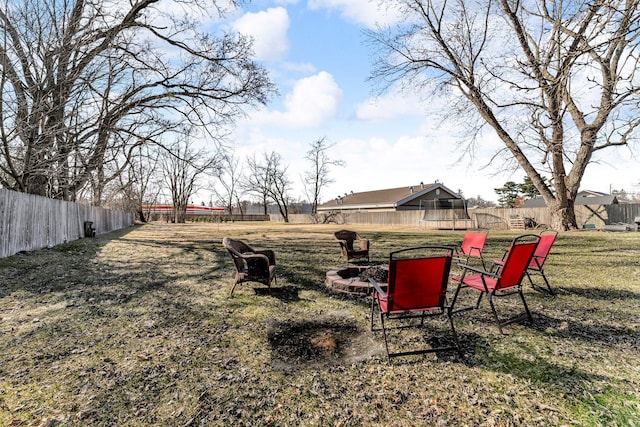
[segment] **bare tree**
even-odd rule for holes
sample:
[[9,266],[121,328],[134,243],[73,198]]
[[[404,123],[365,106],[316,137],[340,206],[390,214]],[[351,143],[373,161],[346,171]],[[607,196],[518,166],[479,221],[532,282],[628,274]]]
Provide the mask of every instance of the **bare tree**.
[[[120,209],[134,211],[141,222],[147,222],[151,206],[156,205],[163,187],[162,180],[162,171],[160,167],[160,158],[157,147],[141,144],[127,160],[128,166],[122,172],[117,174],[117,185],[114,185],[109,194],[121,201]],[[114,207],[114,203],[108,196],[104,204],[110,207]]]
[[208,129],[213,137],[220,137],[246,106],[265,103],[274,91],[266,71],[252,60],[251,39],[235,34],[212,35],[202,32],[198,14],[219,17],[236,4],[235,0],[181,1],[136,0],[114,4],[97,1],[27,0],[23,2],[5,2],[0,15],[0,183],[6,188],[73,201],[90,184],[94,204],[100,204],[104,187],[121,172],[126,162],[120,161],[118,166],[109,163],[122,156],[131,156],[138,143],[161,142],[157,135],[165,135],[180,123],[198,124]]
[[170,150],[166,151],[162,154],[162,168],[166,185],[170,191],[173,205],[173,216],[172,221],[178,223],[184,223],[186,219],[186,213],[189,200],[201,187],[201,183],[200,179],[202,175],[207,173],[211,174],[219,161],[218,156],[209,154],[205,149],[196,149],[192,140],[187,138],[173,144]]
[[640,118],[637,113],[638,103],[640,49],[638,45],[640,14],[639,0],[614,0],[590,1],[567,0],[522,2],[510,0],[480,2],[432,0],[395,0],[393,5],[405,13],[405,22],[395,27],[373,31],[368,34],[375,47],[384,49],[374,68],[372,78],[388,87],[400,81],[413,90],[431,89],[431,94],[449,96],[443,107],[443,113],[467,125],[470,153],[483,128],[487,126],[495,132],[505,146],[494,158],[509,159],[529,177],[551,210],[555,229],[569,229],[577,227],[574,209],[575,198],[586,169],[597,151],[633,144]]
[[304,174],[303,180],[305,191],[312,204],[312,214],[316,215],[322,189],[334,181],[330,176],[330,166],[344,166],[345,162],[341,160],[331,160],[327,154],[328,150],[335,145],[329,142],[325,136],[311,143],[311,148],[307,153],[305,158],[311,163],[311,169]]
[[277,152],[271,152],[270,154],[264,153],[262,161],[257,160],[255,156],[247,159],[248,173],[245,177],[243,187],[247,193],[257,195],[261,200],[266,216],[269,201],[274,202],[277,206],[279,211],[285,222],[289,222],[289,210],[291,183],[287,175],[287,166],[283,165],[281,157]]
[[247,157],[247,172],[242,180],[241,185],[245,193],[252,195],[258,200],[263,209],[263,214],[268,215],[268,206],[270,199],[270,178],[269,180],[270,171],[268,167],[268,154],[264,153],[265,161],[263,164],[258,158],[257,160],[255,154],[251,157]]
[[267,167],[269,184],[269,194],[278,207],[279,211],[283,218],[284,222],[289,223],[289,209],[290,199],[289,195],[291,188],[291,182],[287,175],[287,169],[289,168],[281,163],[281,156],[273,151],[269,156],[265,155],[265,159]]
[[243,212],[243,208],[240,202],[239,189],[239,184],[241,177],[240,161],[231,153],[225,153],[221,158],[220,164],[215,173],[217,179],[222,187],[222,191],[215,191],[219,199],[229,214],[233,214],[233,207],[235,202],[242,216]]

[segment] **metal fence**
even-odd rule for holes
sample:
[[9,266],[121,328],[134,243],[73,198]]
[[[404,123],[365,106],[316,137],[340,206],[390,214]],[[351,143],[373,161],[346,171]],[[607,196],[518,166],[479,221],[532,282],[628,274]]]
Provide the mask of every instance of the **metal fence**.
[[96,234],[100,234],[130,226],[135,223],[133,212],[129,212],[110,210],[98,207],[51,199],[39,196],[7,190],[0,189],[0,258],[8,257],[22,251],[36,250],[79,239],[85,235],[85,221],[92,221]]

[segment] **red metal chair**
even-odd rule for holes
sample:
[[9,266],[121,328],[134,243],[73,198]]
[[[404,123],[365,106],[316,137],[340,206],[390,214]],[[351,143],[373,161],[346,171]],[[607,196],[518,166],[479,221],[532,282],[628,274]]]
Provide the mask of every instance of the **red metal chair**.
[[[555,293],[551,287],[544,271],[544,265],[552,247],[557,237],[557,231],[550,230],[546,230],[539,233],[540,240],[532,259],[526,271],[527,278],[534,289],[541,291],[548,291],[550,294],[555,295]],[[545,289],[535,284],[531,278],[531,274],[539,274],[543,279],[546,285],[547,289]],[[501,266],[504,262],[504,256],[502,260],[493,260],[494,265]]]
[[[486,294],[499,330],[503,333],[502,326],[514,322],[518,317],[501,322],[492,298],[519,294],[529,321],[533,320],[525,299],[522,289],[522,282],[540,239],[539,235],[527,234],[514,238],[501,266],[497,271],[488,271],[462,264],[462,274],[458,277],[452,277],[452,280],[458,283],[451,305],[451,309],[454,313],[478,308],[482,298]],[[481,292],[475,306],[455,310],[454,307],[460,292],[464,288],[470,288]]]
[[[430,246],[421,246],[390,252],[388,280],[386,293],[374,279],[369,279],[373,289],[373,295],[371,309],[371,330],[374,330],[374,313],[376,306],[380,314],[381,324],[384,336],[386,352],[389,360],[393,357],[418,354],[455,349],[460,352],[458,341],[450,310],[446,303],[446,293],[453,252],[452,247]],[[389,352],[388,328],[385,320],[393,320],[421,318],[420,326],[424,325],[425,316],[443,315],[447,315],[453,337],[453,345],[423,348],[407,351]],[[410,326],[418,326],[405,323],[405,326],[401,326],[391,329],[399,329]]]
[[484,230],[475,230],[466,232],[460,247],[456,247],[455,256],[459,262],[463,262],[467,265],[472,257],[481,261],[483,268],[486,268],[483,256],[483,250],[487,239],[488,231]]

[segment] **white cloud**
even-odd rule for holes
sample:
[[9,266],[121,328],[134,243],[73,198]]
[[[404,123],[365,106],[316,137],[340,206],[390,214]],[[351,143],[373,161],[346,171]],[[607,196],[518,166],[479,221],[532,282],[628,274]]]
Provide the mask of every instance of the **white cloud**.
[[386,25],[401,21],[401,16],[398,10],[390,7],[390,2],[379,2],[367,0],[309,0],[308,5],[311,10],[325,9],[330,10],[338,10],[343,18],[343,19],[371,29],[375,28],[377,24]]
[[252,123],[260,125],[272,125],[290,128],[318,127],[336,116],[342,96],[342,91],[335,81],[332,75],[323,71],[315,75],[298,80],[294,85],[291,92],[287,94],[284,101],[285,111],[259,111],[252,116]]
[[289,49],[289,45],[287,37],[287,33],[290,23],[288,14],[286,9],[282,7],[277,7],[254,13],[247,13],[234,22],[233,26],[235,30],[243,34],[252,36],[254,40],[254,49],[257,60],[277,61],[283,59],[287,56]]
[[425,112],[418,97],[410,94],[393,92],[380,97],[371,98],[360,104],[356,107],[355,114],[356,119],[364,121],[381,121],[390,120],[403,115],[411,115],[424,116]]
[[310,62],[302,62],[298,63],[292,62],[284,62],[280,64],[280,68],[285,71],[301,74],[311,74],[317,71],[316,67]]

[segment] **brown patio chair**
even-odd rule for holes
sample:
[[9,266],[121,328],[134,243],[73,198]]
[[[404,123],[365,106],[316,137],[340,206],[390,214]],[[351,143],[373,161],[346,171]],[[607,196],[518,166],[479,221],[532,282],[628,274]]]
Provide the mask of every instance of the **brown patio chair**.
[[255,282],[262,283],[270,289],[271,282],[276,280],[276,260],[274,251],[269,249],[255,249],[244,242],[236,239],[225,237],[222,243],[232,257],[236,270],[235,281],[231,291],[232,296],[236,285],[246,282]]
[[[370,244],[368,239],[362,239],[357,232],[348,230],[342,230],[334,232],[334,237],[340,245],[341,249],[341,257],[345,257],[348,265],[353,260],[365,260],[369,263],[369,248]],[[356,242],[358,243],[356,247]]]

